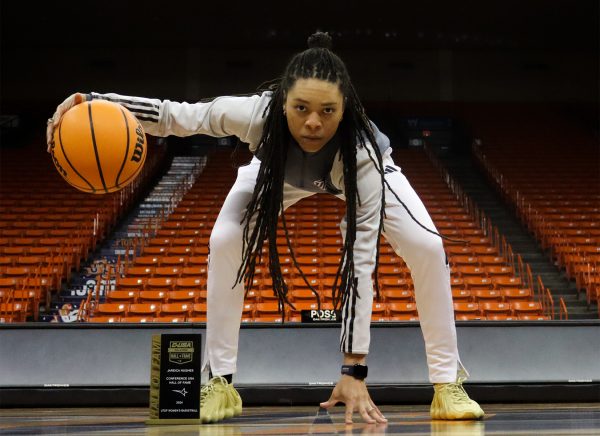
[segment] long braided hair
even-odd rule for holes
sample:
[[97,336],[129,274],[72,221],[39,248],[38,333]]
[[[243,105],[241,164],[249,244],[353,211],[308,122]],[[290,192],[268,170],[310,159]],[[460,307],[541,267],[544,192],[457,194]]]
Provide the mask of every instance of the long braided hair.
[[[360,201],[357,188],[357,148],[365,147],[371,160],[380,174],[382,183],[381,205],[375,268],[376,289],[378,289],[377,274],[380,235],[383,229],[384,204],[384,174],[381,153],[377,145],[371,125],[351,82],[347,69],[343,61],[331,51],[331,37],[326,33],[317,32],[308,38],[309,48],[293,56],[280,79],[268,83],[266,88],[272,92],[272,98],[264,113],[266,117],[262,135],[256,153],[260,153],[261,162],[254,191],[242,221],[244,225],[243,238],[243,259],[237,274],[236,283],[245,282],[246,290],[252,289],[256,265],[262,261],[262,246],[265,240],[268,245],[269,271],[272,278],[274,292],[278,299],[281,313],[286,303],[293,307],[288,298],[288,288],[282,274],[277,244],[277,229],[280,216],[293,263],[320,303],[317,292],[309,283],[296,261],[291,245],[283,211],[283,190],[287,153],[292,138],[283,109],[287,93],[298,79],[320,79],[338,85],[344,100],[344,115],[337,132],[340,139],[340,157],[343,162],[344,192],[346,203],[346,216],[347,228],[339,265],[335,278],[332,292],[334,307],[339,308],[346,300],[351,290],[356,288],[357,282],[354,272],[354,260],[353,249],[356,237],[356,208]],[[373,146],[370,151],[367,142]]]

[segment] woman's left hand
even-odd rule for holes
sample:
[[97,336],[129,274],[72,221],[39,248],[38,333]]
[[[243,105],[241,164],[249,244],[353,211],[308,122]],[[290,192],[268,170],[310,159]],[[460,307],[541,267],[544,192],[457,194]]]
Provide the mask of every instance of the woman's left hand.
[[373,402],[368,392],[366,384],[364,380],[360,380],[348,375],[342,375],[335,387],[329,400],[320,404],[321,408],[328,409],[340,402],[344,403],[346,408],[345,415],[345,424],[352,424],[353,412],[358,411],[365,422],[369,424],[382,423],[387,423],[387,419],[383,415],[379,409]]

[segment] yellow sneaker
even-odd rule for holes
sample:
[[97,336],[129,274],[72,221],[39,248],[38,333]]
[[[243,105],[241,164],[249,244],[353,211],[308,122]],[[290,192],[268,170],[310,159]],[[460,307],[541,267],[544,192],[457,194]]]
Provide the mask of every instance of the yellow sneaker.
[[240,396],[233,386],[233,384],[229,384],[225,378],[216,376],[208,380],[210,381],[201,388],[200,411],[200,418],[202,423],[207,423],[216,422],[242,414],[242,401]]
[[473,420],[480,419],[484,416],[484,412],[476,401],[471,400],[462,385],[463,379],[459,378],[456,383],[443,383],[434,385],[435,394],[430,409],[431,418],[439,420]]

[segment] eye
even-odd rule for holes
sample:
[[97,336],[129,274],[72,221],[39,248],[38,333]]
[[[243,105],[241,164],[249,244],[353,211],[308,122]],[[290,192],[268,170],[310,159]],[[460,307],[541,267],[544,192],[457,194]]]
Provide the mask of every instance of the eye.
[[323,112],[326,114],[330,115],[334,113],[335,113],[335,109],[330,107],[326,107],[328,108],[324,108]]
[[302,112],[306,111],[306,107],[303,105],[297,105],[296,104],[295,109],[298,111]]

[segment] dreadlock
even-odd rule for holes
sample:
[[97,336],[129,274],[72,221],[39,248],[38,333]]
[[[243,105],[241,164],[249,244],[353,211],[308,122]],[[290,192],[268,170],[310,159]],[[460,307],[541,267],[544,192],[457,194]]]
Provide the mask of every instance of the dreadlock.
[[[384,174],[381,153],[377,145],[371,125],[352,84],[344,62],[331,51],[331,37],[326,33],[317,32],[308,38],[308,49],[297,54],[289,61],[282,78],[268,83],[267,89],[272,92],[272,97],[263,115],[266,117],[262,135],[257,150],[260,154],[261,162],[254,191],[243,218],[243,259],[237,274],[236,283],[244,281],[247,291],[252,287],[256,265],[262,261],[262,246],[265,240],[268,245],[269,271],[272,278],[274,292],[278,299],[280,312],[286,303],[293,307],[287,298],[288,288],[282,274],[277,244],[277,228],[280,215],[282,226],[294,265],[306,283],[318,298],[317,292],[310,284],[297,263],[292,249],[283,211],[284,172],[291,138],[283,108],[288,90],[292,88],[297,80],[314,78],[338,85],[341,93],[344,97],[344,116],[338,127],[340,138],[340,158],[343,162],[344,190],[346,201],[346,216],[347,227],[339,265],[335,278],[332,292],[334,307],[339,308],[340,302],[344,303],[351,290],[355,290],[357,282],[354,271],[354,245],[356,238],[356,207],[360,202],[357,186],[357,149],[365,146],[371,160],[380,174],[382,186],[380,220],[378,232],[375,271],[376,288],[378,293],[377,272],[385,206],[384,185]],[[374,157],[365,145],[371,143]]]

